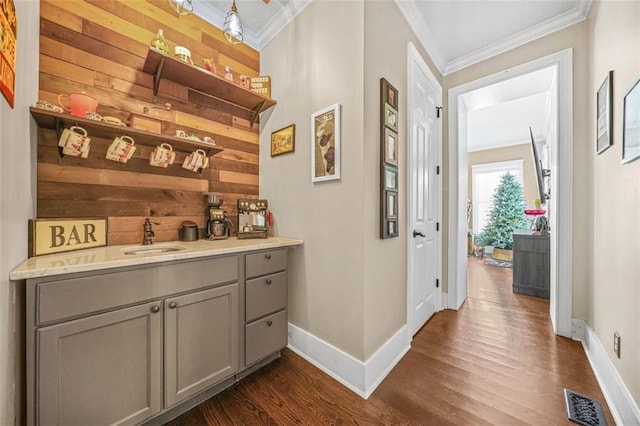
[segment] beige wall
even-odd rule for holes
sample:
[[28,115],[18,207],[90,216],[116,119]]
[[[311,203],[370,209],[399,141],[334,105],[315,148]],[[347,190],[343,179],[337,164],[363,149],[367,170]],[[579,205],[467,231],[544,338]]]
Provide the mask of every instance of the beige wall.
[[[592,3],[588,22],[589,34],[589,82],[587,91],[589,95],[588,114],[587,160],[590,169],[588,185],[593,187],[587,211],[590,221],[589,233],[588,302],[588,320],[629,389],[636,403],[640,405],[640,356],[637,351],[640,346],[640,268],[638,258],[640,251],[640,221],[637,216],[640,209],[640,160],[621,166],[622,148],[623,98],[630,85],[640,76],[640,52],[637,47],[640,40],[640,2],[614,2],[606,1]],[[613,146],[599,156],[595,154],[596,104],[596,92],[604,80],[609,70],[613,70]],[[618,331],[621,337],[621,359],[614,355],[612,345],[614,331]]]
[[[406,237],[379,240],[379,81],[384,75],[400,92],[400,142],[404,144],[406,121],[406,55],[408,41],[418,42],[394,2],[315,0],[261,51],[261,74],[272,76],[272,95],[279,102],[271,115],[262,119],[260,179],[261,196],[268,199],[275,214],[277,235],[301,237],[305,240],[304,247],[293,252],[289,280],[289,322],[357,358],[363,362],[406,323]],[[310,114],[337,101],[342,105],[342,176],[341,180],[313,184],[310,180]],[[270,132],[292,123],[296,124],[296,153],[271,158],[269,154]],[[400,169],[400,230],[404,225],[406,194],[406,154],[401,144]]]
[[[573,223],[573,254],[574,258],[573,273],[573,291],[572,300],[574,317],[583,319],[587,317],[587,249],[589,245],[587,215],[583,213],[587,209],[588,190],[589,192],[587,163],[592,150],[590,145],[583,142],[587,140],[587,123],[584,117],[587,117],[587,78],[588,53],[587,42],[587,23],[582,22],[489,59],[449,75],[444,76],[443,80],[445,93],[450,89],[458,86],[569,48],[573,48],[573,114],[574,118],[573,133],[574,144],[573,155],[573,208],[574,212]],[[445,95],[443,139],[443,163],[448,164],[450,160],[448,154],[448,101]],[[445,171],[443,178],[444,182],[443,203],[446,208],[449,202],[448,191],[448,175]],[[444,235],[448,234],[448,213],[445,208],[443,220]],[[448,261],[448,248],[444,239],[445,245],[443,252],[443,263]],[[449,289],[445,281],[445,290]]]
[[[27,219],[34,217],[35,181],[35,170],[32,166],[35,162],[35,130],[27,107],[36,103],[38,84],[38,52],[39,2],[31,0],[14,0],[18,19],[18,32],[15,98],[15,106],[12,110],[5,99],[0,94],[0,295],[0,425],[14,425],[14,417],[19,415],[19,408],[14,407],[14,402],[19,405],[21,388],[20,377],[22,371],[20,362],[15,363],[14,356],[20,357],[20,345],[14,334],[14,327],[20,328],[21,324],[17,323],[16,306],[13,302],[14,294],[18,288],[8,281],[10,271],[26,259],[27,249]],[[18,417],[16,424],[22,424]],[[14,383],[16,388],[14,397]]]
[[472,166],[489,163],[516,160],[523,160],[523,188],[527,208],[535,208],[535,199],[539,198],[536,173],[532,157],[533,155],[530,142],[528,143],[499,148],[468,152],[468,198],[473,201],[473,189]]

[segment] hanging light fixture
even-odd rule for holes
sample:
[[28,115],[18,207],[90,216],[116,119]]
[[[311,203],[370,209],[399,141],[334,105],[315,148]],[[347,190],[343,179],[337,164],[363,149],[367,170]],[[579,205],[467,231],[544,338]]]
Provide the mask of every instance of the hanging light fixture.
[[193,7],[192,0],[168,0],[169,4],[174,11],[180,15],[187,15],[193,12]]
[[227,13],[224,24],[224,34],[228,42],[232,44],[238,44],[243,42],[243,31],[242,26],[237,10],[235,3],[235,0],[233,0],[233,4],[230,11]]

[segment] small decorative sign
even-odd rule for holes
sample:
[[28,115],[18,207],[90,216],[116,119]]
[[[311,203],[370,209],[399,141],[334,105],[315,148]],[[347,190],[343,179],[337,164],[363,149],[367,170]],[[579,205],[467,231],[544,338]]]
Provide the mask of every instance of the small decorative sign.
[[88,218],[68,219],[37,219],[29,220],[29,257],[37,256],[47,254],[70,251],[95,247],[105,246],[107,242],[107,218]]
[[17,44],[17,17],[13,0],[2,0],[0,3],[0,90],[12,108],[14,107],[15,91],[16,48]]
[[271,157],[287,153],[294,152],[295,148],[295,123],[271,133]]
[[271,97],[271,78],[268,76],[262,76],[258,77],[251,78],[251,90],[254,92],[269,98]]

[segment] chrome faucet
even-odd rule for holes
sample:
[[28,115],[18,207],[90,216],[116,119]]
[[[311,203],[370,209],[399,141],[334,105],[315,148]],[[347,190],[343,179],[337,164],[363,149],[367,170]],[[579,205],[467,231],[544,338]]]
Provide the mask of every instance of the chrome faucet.
[[145,221],[143,225],[143,238],[142,245],[149,245],[153,244],[153,238],[155,235],[154,231],[152,229],[152,225],[154,224],[159,225],[159,223],[153,222],[151,222],[150,218],[145,218]]

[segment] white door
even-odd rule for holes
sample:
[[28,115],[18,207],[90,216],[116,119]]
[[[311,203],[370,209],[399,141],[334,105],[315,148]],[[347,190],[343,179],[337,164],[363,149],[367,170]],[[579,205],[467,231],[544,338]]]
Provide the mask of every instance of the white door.
[[440,121],[437,108],[441,99],[441,88],[417,53],[412,51],[410,44],[409,55],[409,139],[408,143],[409,215],[408,221],[409,259],[408,273],[409,277],[409,322],[412,335],[416,333],[435,312],[440,309],[441,299],[441,289],[439,285],[440,265],[439,220],[440,177],[437,168],[440,156]]

